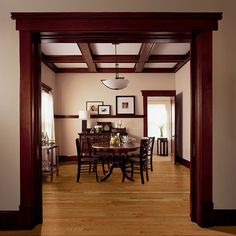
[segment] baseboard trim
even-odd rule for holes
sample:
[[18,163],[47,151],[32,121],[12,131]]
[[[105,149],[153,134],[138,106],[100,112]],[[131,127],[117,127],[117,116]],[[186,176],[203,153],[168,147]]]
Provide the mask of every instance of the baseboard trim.
[[214,209],[213,212],[213,220],[214,226],[229,226],[236,225],[236,209]]
[[3,230],[7,230],[11,229],[14,230],[19,229],[19,215],[20,215],[19,211],[0,211],[0,229]]
[[77,156],[59,156],[59,162],[77,162],[78,159]]
[[182,157],[176,155],[176,162],[180,164],[186,166],[184,167],[190,168],[190,161],[187,160],[182,158]]

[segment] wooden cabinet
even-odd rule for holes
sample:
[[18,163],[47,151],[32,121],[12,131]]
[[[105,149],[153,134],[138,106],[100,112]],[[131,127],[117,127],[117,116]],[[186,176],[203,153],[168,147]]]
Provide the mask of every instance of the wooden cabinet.
[[99,140],[104,141],[109,141],[111,136],[111,133],[79,133],[80,140],[81,152],[84,153],[88,153],[88,148],[87,139],[89,138],[93,138],[99,141]]

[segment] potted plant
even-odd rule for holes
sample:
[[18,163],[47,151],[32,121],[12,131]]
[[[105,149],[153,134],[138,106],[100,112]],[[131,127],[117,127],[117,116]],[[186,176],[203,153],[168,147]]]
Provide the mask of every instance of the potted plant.
[[164,128],[165,125],[163,124],[159,126],[160,132],[160,137],[163,138],[163,134]]

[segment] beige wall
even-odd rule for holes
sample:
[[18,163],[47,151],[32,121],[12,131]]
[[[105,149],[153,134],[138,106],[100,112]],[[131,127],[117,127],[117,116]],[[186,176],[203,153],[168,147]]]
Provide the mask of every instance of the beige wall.
[[204,12],[211,11],[220,11],[224,12],[224,18],[219,25],[219,31],[214,32],[213,75],[213,128],[213,196],[214,206],[216,209],[225,208],[232,208],[236,209],[236,189],[234,188],[236,176],[235,168],[236,164],[236,151],[235,147],[236,139],[236,108],[235,104],[236,98],[236,85],[235,78],[236,72],[235,61],[236,49],[235,45],[236,39],[236,30],[235,26],[236,18],[235,10],[236,4],[235,0],[218,0],[202,0],[198,1],[194,0],[122,0],[118,1],[112,0],[53,0],[49,1],[45,0],[38,1],[34,0],[10,0],[12,1],[0,1],[0,70],[1,74],[0,81],[0,123],[0,131],[3,138],[0,143],[1,162],[0,169],[1,176],[0,181],[0,210],[18,209],[20,200],[19,195],[19,84],[19,59],[18,32],[15,31],[15,23],[10,17],[10,12],[19,11],[25,12],[30,11],[34,12],[41,11],[127,11],[154,11],[173,12],[177,11],[182,12],[186,11],[190,12],[199,11]]
[[183,149],[183,155],[182,157],[187,160],[190,161],[190,128],[191,106],[190,101],[191,103],[190,84],[190,62],[189,62],[183,66],[176,74],[175,76],[176,88],[176,94],[178,94],[182,93],[183,95],[183,100],[182,109],[183,115],[182,113],[183,121],[182,120],[183,124],[182,136],[183,140],[182,139]]
[[[100,79],[109,79],[114,77],[114,74],[56,74],[57,94],[57,101],[56,114],[65,115],[78,115],[79,110],[86,110],[86,101],[103,101],[105,105],[111,105],[112,115],[116,115],[116,96],[123,95],[131,95],[135,96],[135,114],[139,115],[143,115],[143,98],[140,90],[175,90],[174,74],[121,74],[130,81],[128,87],[122,90],[118,91],[111,90],[107,88],[101,83]],[[75,139],[81,131],[81,121],[77,119],[56,119],[56,139],[60,147],[60,154],[69,156],[76,154],[75,143]],[[143,136],[143,118],[138,118],[130,119],[126,118],[122,118],[123,125],[122,126],[127,128],[129,135],[137,139]],[[97,121],[112,121],[114,128],[118,119],[114,118],[110,119],[103,119],[90,119],[88,122],[88,126],[93,127]]]

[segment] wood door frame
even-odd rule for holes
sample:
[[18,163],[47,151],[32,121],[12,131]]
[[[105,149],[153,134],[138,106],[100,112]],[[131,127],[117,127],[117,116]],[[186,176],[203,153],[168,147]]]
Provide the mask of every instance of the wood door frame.
[[[122,41],[126,35],[125,42],[146,42],[162,40],[170,42],[192,40],[191,59],[192,117],[192,137],[191,182],[191,220],[202,226],[212,226],[212,213],[213,209],[212,196],[212,31],[218,29],[218,22],[222,17],[222,13],[112,13],[12,13],[12,18],[16,20],[16,29],[20,31],[20,174],[20,206],[16,224],[18,228],[31,228],[42,221],[42,197],[36,197],[42,187],[39,149],[41,144],[39,136],[40,104],[39,98],[40,82],[39,75],[40,69],[38,44],[39,38],[48,34],[49,40],[56,42],[61,41],[56,36],[64,35],[63,41],[68,43],[70,31],[84,37],[80,40],[87,42],[95,42],[94,38],[103,42],[104,34],[108,36],[107,41]],[[55,33],[53,37],[50,32]],[[167,32],[166,36],[163,32]],[[206,138],[206,130],[208,130]]]

